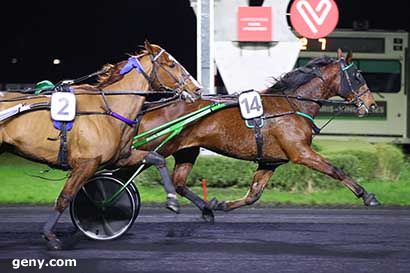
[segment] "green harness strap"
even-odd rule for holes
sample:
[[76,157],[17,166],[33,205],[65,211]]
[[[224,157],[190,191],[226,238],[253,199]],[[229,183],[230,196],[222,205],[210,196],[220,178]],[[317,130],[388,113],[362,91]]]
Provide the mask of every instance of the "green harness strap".
[[342,67],[342,71],[346,71],[347,70],[354,65],[353,61],[352,63],[348,65],[343,68]]
[[311,116],[307,114],[302,112],[296,111],[295,114],[306,118],[313,122],[314,124],[314,118]]
[[312,123],[312,128],[315,134],[319,134],[321,129],[321,128],[318,127],[315,122],[313,117],[307,114],[302,112],[296,111],[295,114],[303,117],[309,119]]
[[205,107],[164,124],[142,133],[138,135],[133,138],[133,143],[132,148],[137,149],[153,140],[165,135],[171,133],[168,137],[157,146],[154,151],[158,151],[162,147],[170,140],[181,132],[185,126],[204,117],[213,112],[229,106],[225,103],[215,103]]

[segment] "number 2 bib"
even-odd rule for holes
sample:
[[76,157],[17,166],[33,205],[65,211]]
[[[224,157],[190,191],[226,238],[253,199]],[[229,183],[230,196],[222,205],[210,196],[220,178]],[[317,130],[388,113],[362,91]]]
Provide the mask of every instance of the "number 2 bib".
[[57,92],[52,94],[51,99],[51,111],[50,109],[52,119],[56,121],[70,121],[74,120],[76,113],[76,98],[74,94],[73,93],[65,92]]

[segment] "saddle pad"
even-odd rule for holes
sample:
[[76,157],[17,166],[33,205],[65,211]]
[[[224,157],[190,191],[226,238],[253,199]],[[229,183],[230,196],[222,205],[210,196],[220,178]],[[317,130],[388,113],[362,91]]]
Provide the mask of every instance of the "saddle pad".
[[67,123],[66,128],[67,131],[70,131],[72,129],[74,122],[74,121],[69,122],[65,122],[57,121],[53,120],[53,124],[56,129],[60,130],[62,129],[62,125],[63,123]]

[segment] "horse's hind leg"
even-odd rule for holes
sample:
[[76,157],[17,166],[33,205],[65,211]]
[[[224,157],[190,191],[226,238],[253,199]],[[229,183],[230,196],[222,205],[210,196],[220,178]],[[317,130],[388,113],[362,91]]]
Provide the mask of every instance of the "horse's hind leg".
[[48,241],[48,245],[49,249],[54,250],[58,250],[62,249],[62,243],[53,232],[53,230],[60,217],[64,211],[68,206],[76,193],[96,171],[100,163],[101,158],[96,158],[92,159],[81,159],[73,161],[72,165],[73,169],[60,194],[56,201],[56,204],[53,213],[49,216],[48,220],[44,226],[43,229],[44,238]]
[[268,182],[276,168],[282,164],[269,165],[259,164],[258,168],[254,175],[252,183],[249,187],[248,191],[244,197],[240,199],[229,201],[223,201],[217,204],[217,206],[213,209],[218,210],[229,211],[243,206],[250,205],[256,202],[261,196]]
[[312,150],[310,146],[303,145],[303,146],[294,145],[292,146],[297,149],[288,154],[293,155],[289,157],[291,161],[297,164],[301,164],[323,173],[328,175],[335,179],[340,181],[355,194],[357,198],[362,198],[365,205],[368,206],[375,206],[380,205],[379,201],[376,198],[375,194],[369,193],[361,186],[347,175],[340,169],[334,166],[326,160],[321,156]]

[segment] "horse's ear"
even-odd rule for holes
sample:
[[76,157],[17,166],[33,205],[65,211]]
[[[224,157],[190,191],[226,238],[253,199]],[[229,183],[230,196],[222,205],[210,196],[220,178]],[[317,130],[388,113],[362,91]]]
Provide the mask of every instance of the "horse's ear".
[[146,39],[144,43],[144,46],[147,51],[152,54],[154,54],[154,50],[152,46],[148,40]]
[[352,62],[352,55],[353,57],[352,52],[350,49],[346,58],[346,63],[349,64]]
[[344,58],[344,55],[341,49],[339,48],[338,47],[337,54],[337,58],[339,59]]

